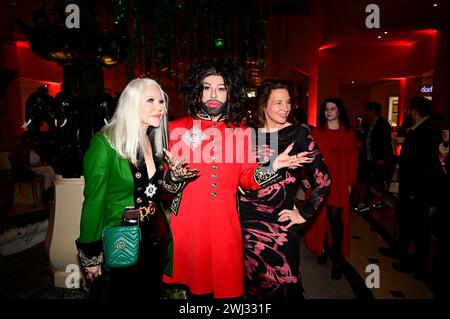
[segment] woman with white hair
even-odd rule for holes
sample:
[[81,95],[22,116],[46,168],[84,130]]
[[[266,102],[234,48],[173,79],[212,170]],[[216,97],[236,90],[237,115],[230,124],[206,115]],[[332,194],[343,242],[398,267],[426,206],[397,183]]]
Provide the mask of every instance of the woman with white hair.
[[[99,133],[92,138],[89,148],[84,156],[83,167],[85,183],[84,196],[80,228],[80,235],[76,242],[81,262],[87,278],[91,285],[90,290],[97,298],[135,297],[145,290],[145,297],[158,298],[161,293],[161,278],[167,263],[167,255],[169,243],[169,228],[164,215],[160,208],[160,187],[164,169],[163,148],[167,147],[167,124],[168,98],[157,82],[147,78],[139,78],[131,81],[121,94],[116,111],[110,123],[104,126]],[[142,237],[138,261],[137,265],[121,269],[109,269],[103,265],[102,232],[105,227],[115,227],[129,223],[124,213],[126,207],[142,208],[139,218]]]

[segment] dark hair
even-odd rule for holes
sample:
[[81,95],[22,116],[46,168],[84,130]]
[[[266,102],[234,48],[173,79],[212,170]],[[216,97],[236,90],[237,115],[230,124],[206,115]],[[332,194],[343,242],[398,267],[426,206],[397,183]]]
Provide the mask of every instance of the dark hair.
[[409,107],[411,111],[415,109],[419,114],[422,117],[426,116],[431,114],[432,108],[432,104],[430,100],[424,97],[420,96],[415,96],[410,99]]
[[257,99],[257,103],[258,107],[257,106],[256,120],[259,127],[264,127],[266,123],[265,116],[265,110],[272,91],[278,89],[286,89],[291,97],[292,95],[292,84],[287,81],[276,79],[266,79],[261,85],[258,89]]
[[320,107],[318,124],[319,128],[324,128],[326,123],[327,123],[327,120],[325,116],[326,104],[329,102],[333,103],[337,106],[339,113],[339,120],[345,127],[347,131],[351,129],[351,127],[347,112],[341,99],[337,98],[327,98],[321,103]]
[[373,101],[369,101],[365,103],[365,109],[370,110],[368,111],[373,111],[376,113],[374,114],[380,115],[381,113],[381,104],[377,102]]
[[191,67],[186,77],[183,88],[182,88],[189,115],[194,116],[201,110],[202,100],[203,86],[202,82],[205,77],[209,75],[219,75],[223,77],[228,94],[226,104],[225,115],[226,117],[225,122],[231,122],[234,124],[238,124],[244,112],[244,107],[246,99],[245,84],[246,84],[244,74],[242,67],[230,59],[224,58],[212,58],[195,64]]

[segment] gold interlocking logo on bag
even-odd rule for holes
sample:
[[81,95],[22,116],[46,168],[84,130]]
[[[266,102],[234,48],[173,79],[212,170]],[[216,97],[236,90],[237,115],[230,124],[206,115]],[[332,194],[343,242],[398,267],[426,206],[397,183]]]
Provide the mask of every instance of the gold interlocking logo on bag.
[[139,225],[132,226],[106,227],[103,231],[103,249],[105,266],[109,268],[123,268],[132,266],[137,263],[139,254],[139,246],[141,237]]

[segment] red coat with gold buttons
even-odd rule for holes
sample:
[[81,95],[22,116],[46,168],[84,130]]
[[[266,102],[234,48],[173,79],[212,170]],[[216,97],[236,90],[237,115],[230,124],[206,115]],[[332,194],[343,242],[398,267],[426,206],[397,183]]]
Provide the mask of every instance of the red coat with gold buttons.
[[240,223],[237,210],[236,195],[239,185],[245,189],[258,189],[262,186],[256,177],[257,165],[252,153],[252,148],[250,129],[236,127],[229,123],[212,121],[199,118],[185,117],[169,123],[169,144],[171,153],[178,158],[186,158],[189,167],[199,169],[199,176],[190,182],[183,188],[178,205],[178,212],[172,216],[170,224],[173,236],[174,249],[172,277],[164,276],[164,282],[188,285],[192,294],[205,294],[214,293],[214,298],[228,298],[241,296],[244,292],[243,257],[243,248]]

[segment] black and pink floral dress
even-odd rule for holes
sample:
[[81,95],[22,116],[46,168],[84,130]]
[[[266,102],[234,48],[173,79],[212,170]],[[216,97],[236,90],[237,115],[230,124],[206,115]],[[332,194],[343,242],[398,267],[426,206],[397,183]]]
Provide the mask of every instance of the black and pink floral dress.
[[[300,180],[300,169],[285,169],[281,172],[286,176],[283,180],[257,191],[247,191],[244,195],[239,192],[239,210],[243,236],[245,269],[245,289],[246,297],[250,299],[303,299],[303,289],[299,272],[300,262],[300,226],[296,224],[287,229],[288,222],[278,222],[278,214],[284,209],[293,209],[296,194]],[[331,180],[322,156],[308,130],[302,126],[291,125],[276,132],[267,133],[259,132],[256,141],[257,156],[260,161],[267,161],[268,157],[272,159],[285,150],[289,144],[294,143],[294,147],[290,155],[304,151],[313,151],[314,161],[310,164],[306,164],[303,168],[307,175],[312,188],[310,197],[299,210],[302,217],[308,219],[314,216],[329,190]]]

